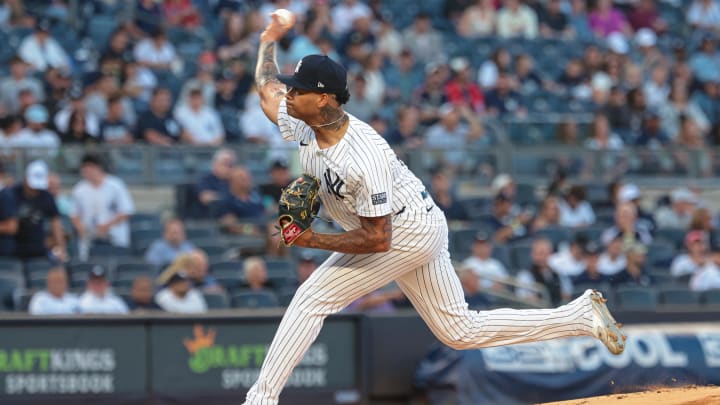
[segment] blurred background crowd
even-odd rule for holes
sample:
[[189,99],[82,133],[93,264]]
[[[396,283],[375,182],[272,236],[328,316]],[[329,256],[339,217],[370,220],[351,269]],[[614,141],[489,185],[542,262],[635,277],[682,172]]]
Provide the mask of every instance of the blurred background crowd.
[[[298,17],[295,29],[279,43],[278,63],[287,74],[304,55],[324,52],[348,68],[351,98],[346,109],[381,133],[426,184],[452,224],[450,248],[471,305],[480,308],[503,305],[547,306],[565,302],[589,285],[617,295],[620,305],[648,308],[668,304],[702,305],[720,300],[720,239],[712,190],[682,181],[686,178],[712,180],[720,168],[720,157],[712,148],[720,143],[720,4],[714,0],[265,0],[25,0],[0,1],[0,158],[4,164],[0,214],[0,291],[4,308],[40,313],[121,312],[139,308],[186,312],[232,307],[283,306],[326,253],[280,248],[273,223],[279,192],[298,171],[295,153],[261,112],[253,81],[258,38],[274,8],[288,8]],[[391,286],[356,302],[351,309],[385,310],[408,305]],[[139,200],[134,185],[173,186],[174,200],[154,204]],[[318,228],[338,230],[332,223],[318,221]]]

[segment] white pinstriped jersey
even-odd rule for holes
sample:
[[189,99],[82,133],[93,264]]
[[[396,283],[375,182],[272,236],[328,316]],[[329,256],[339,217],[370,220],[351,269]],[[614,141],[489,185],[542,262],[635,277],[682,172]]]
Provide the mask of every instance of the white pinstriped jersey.
[[278,111],[278,125],[284,139],[299,142],[302,167],[304,172],[315,176],[321,180],[320,197],[327,214],[346,231],[360,228],[360,217],[377,217],[393,214],[393,232],[420,227],[428,216],[437,215],[433,212],[434,203],[420,180],[397,157],[386,141],[369,125],[349,114],[349,126],[345,135],[337,144],[325,149],[320,149],[316,141],[313,129],[304,122],[288,115],[285,100],[282,100]]

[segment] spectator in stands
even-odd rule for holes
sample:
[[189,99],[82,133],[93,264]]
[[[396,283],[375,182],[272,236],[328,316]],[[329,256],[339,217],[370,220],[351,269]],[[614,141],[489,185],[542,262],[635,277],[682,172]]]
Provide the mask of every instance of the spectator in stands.
[[108,101],[110,97],[116,96],[120,96],[122,102],[124,106],[122,119],[129,125],[135,125],[137,118],[131,100],[120,93],[120,89],[119,80],[113,74],[102,73],[90,86],[85,101],[85,107],[88,113],[94,115],[100,119],[105,119],[108,115]]
[[423,64],[437,59],[439,55],[443,54],[442,36],[437,30],[432,27],[430,15],[421,11],[415,17],[411,26],[407,28],[403,31],[403,42],[405,46],[410,49],[418,62]]
[[207,254],[201,249],[194,249],[178,255],[165,272],[172,275],[176,272],[184,272],[193,287],[202,292],[219,292],[224,291],[222,287],[214,277],[208,273],[209,269],[209,260]]
[[413,98],[413,102],[420,110],[420,120],[422,124],[427,125],[435,124],[441,118],[440,113],[441,107],[447,103],[447,98],[444,91],[444,86],[446,79],[447,68],[444,64],[432,62],[425,66],[426,77],[424,82],[415,92]]
[[238,82],[231,70],[227,69],[224,69],[215,76],[216,90],[214,104],[217,109],[221,112],[225,109],[229,109],[235,113],[234,120],[238,112],[239,106],[245,105],[244,99],[245,95],[238,87]]
[[66,271],[63,267],[56,267],[47,271],[46,280],[46,289],[35,293],[30,300],[28,310],[31,315],[67,315],[79,312],[79,301],[77,295],[68,292],[68,279]]
[[47,128],[48,113],[45,107],[39,104],[35,104],[26,110],[24,117],[27,124],[27,127],[20,131],[13,140],[12,146],[16,147],[31,148],[41,150],[47,150],[51,156],[60,144],[60,140],[55,132]]
[[397,112],[397,126],[388,133],[386,139],[391,146],[399,146],[405,149],[414,149],[419,147],[423,144],[423,140],[419,126],[420,112],[416,107],[410,106],[400,106]]
[[225,132],[219,116],[216,110],[205,103],[202,89],[200,87],[189,90],[188,103],[179,105],[174,114],[176,120],[181,126],[183,134],[187,136],[182,138],[183,142],[191,145],[200,146],[217,146],[223,143],[225,136]]
[[156,294],[155,300],[160,307],[167,312],[188,314],[193,313],[202,313],[207,312],[207,305],[201,292],[194,288],[187,275],[183,270],[173,272],[166,283],[166,287]]
[[13,115],[8,115],[0,120],[0,148],[2,148],[2,155],[10,156],[14,153],[12,149],[18,135],[23,129],[23,122],[20,116]]
[[465,107],[477,113],[484,111],[485,107],[485,99],[482,91],[478,85],[472,81],[469,61],[463,57],[455,57],[450,62],[450,67],[453,73],[453,77],[445,86],[445,92],[448,101],[457,107]]
[[242,14],[235,12],[231,12],[225,19],[223,32],[216,41],[217,45],[217,52],[218,58],[222,61],[227,61],[231,59],[238,58],[251,54],[256,48],[250,27],[246,22]]
[[681,117],[687,117],[697,125],[701,134],[706,132],[710,129],[710,124],[707,118],[698,105],[688,99],[688,91],[685,83],[675,80],[673,84],[667,101],[659,107],[659,112],[662,118],[662,127],[673,139],[677,139],[681,132]]
[[216,85],[214,79],[214,73],[218,68],[216,56],[212,51],[205,51],[199,55],[197,63],[197,70],[194,77],[185,80],[182,89],[178,98],[178,107],[188,104],[191,91],[195,89],[200,89],[205,105],[211,108],[215,107],[214,103],[216,92]]
[[593,36],[593,32],[590,26],[587,13],[586,11],[587,5],[585,0],[570,0],[571,8],[568,14],[569,23],[577,39],[582,40],[590,40]]
[[442,210],[448,220],[456,220],[463,221],[469,219],[466,209],[458,200],[453,187],[453,178],[452,174],[449,170],[441,168],[436,168],[431,175],[431,182],[430,189],[433,200],[438,207]]
[[694,212],[698,203],[696,195],[686,187],[674,188],[670,195],[671,207],[661,207],[655,212],[655,216],[658,228],[682,228],[686,229],[690,224]]
[[549,294],[550,301],[554,306],[570,299],[572,291],[572,284],[569,278],[558,275],[549,265],[548,260],[552,253],[552,244],[549,239],[539,238],[532,241],[531,254],[532,263],[530,269],[523,269],[517,275],[516,279],[521,288],[516,289],[516,295],[520,298],[532,301],[538,301],[540,298],[539,290],[535,286],[536,283],[544,287]]
[[668,98],[670,91],[670,87],[668,83],[669,71],[666,65],[658,65],[652,69],[650,78],[645,84],[643,88],[644,95],[648,106],[651,107],[657,107],[663,104]]
[[370,121],[370,118],[377,113],[381,106],[367,96],[367,82],[362,72],[354,75],[350,75],[350,91],[352,95],[351,99],[347,102],[347,110],[360,119],[364,121]]
[[83,179],[74,186],[72,192],[74,207],[71,218],[81,244],[105,243],[121,247],[130,247],[130,233],[129,218],[135,212],[134,202],[125,184],[121,179],[106,172],[100,157],[93,154],[87,154],[82,158],[80,172]]
[[190,30],[194,30],[201,28],[202,20],[201,16],[194,6],[191,0],[165,0],[162,7],[164,21],[171,26]]
[[130,34],[124,26],[119,26],[111,33],[107,44],[101,55],[101,60],[111,60],[122,65],[128,60],[132,59],[132,51]]
[[573,29],[568,20],[567,16],[562,9],[562,2],[559,0],[550,0],[543,9],[539,16],[540,22],[540,33],[543,37],[550,38],[560,38],[569,39],[573,38],[575,34]]
[[408,49],[403,49],[400,54],[396,62],[390,65],[385,71],[385,81],[387,85],[386,92],[386,98],[390,100],[396,100],[405,103],[411,102],[413,91],[419,87],[423,81],[423,72],[420,67],[416,62],[412,52]]
[[590,242],[584,234],[577,234],[570,242],[569,246],[560,248],[557,252],[551,255],[548,260],[549,265],[558,275],[572,279],[580,275],[585,270],[586,264],[584,260],[584,252],[588,243]]
[[576,99],[585,99],[589,98],[591,90],[587,82],[587,77],[584,71],[582,62],[578,59],[570,59],[565,66],[563,72],[555,81],[554,88],[561,93],[565,93]]
[[10,75],[0,80],[0,101],[1,101],[6,113],[15,114],[20,113],[20,106],[18,98],[20,90],[25,89],[29,89],[37,102],[42,103],[45,99],[45,95],[43,85],[38,79],[28,75],[28,65],[20,56],[15,56],[9,61],[10,69]]
[[141,40],[136,44],[133,52],[134,58],[141,66],[160,72],[169,72],[177,68],[179,60],[174,47],[168,40],[165,32],[161,27],[156,27],[150,35],[150,37]]
[[17,205],[17,216],[18,224],[15,236],[15,256],[22,259],[48,259],[50,254],[45,243],[45,219],[50,220],[50,228],[54,239],[58,244],[51,254],[61,262],[67,260],[67,253],[64,243],[64,234],[59,212],[52,195],[47,191],[49,170],[43,161],[37,160],[30,163],[26,168],[24,181],[15,185],[10,191]]
[[228,232],[233,233],[244,233],[242,222],[243,220],[262,219],[264,216],[264,207],[260,194],[255,190],[252,177],[249,171],[244,167],[236,167],[231,170],[229,181],[229,192],[223,196],[218,209],[217,216],[223,229]]
[[512,60],[509,51],[503,47],[498,47],[492,54],[491,58],[483,63],[478,71],[478,82],[483,89],[488,90],[495,87],[498,77],[501,72],[509,72],[511,67]]
[[602,250],[599,244],[594,241],[588,241],[584,246],[582,254],[583,254],[584,271],[572,279],[573,285],[599,284],[606,281],[605,275],[600,272],[599,263],[600,257]]
[[513,200],[504,193],[501,192],[496,195],[493,202],[492,216],[488,223],[495,232],[493,238],[497,243],[503,243],[526,236],[528,232],[527,228],[533,216],[527,211],[512,213]]
[[338,50],[345,65],[352,69],[357,68],[362,68],[363,63],[372,53],[376,42],[375,37],[371,28],[371,16],[362,16],[354,19],[351,29],[341,36],[338,42]]
[[134,279],[132,285],[129,298],[127,301],[128,309],[133,312],[160,310],[160,306],[154,301],[154,289],[152,279],[147,276],[139,276]]
[[660,114],[655,109],[651,108],[647,110],[647,111],[643,121],[642,130],[639,137],[635,140],[634,144],[637,146],[641,146],[653,150],[659,150],[670,145],[672,141],[669,135],[664,131],[662,127]]
[[170,113],[170,109],[172,102],[172,96],[170,92],[167,88],[157,87],[153,91],[149,110],[138,118],[137,133],[138,138],[146,141],[151,144],[163,146],[170,146],[189,136],[186,133]]
[[610,277],[610,281],[613,286],[626,285],[645,287],[654,284],[654,280],[646,271],[646,261],[647,247],[638,243],[630,245],[626,250],[627,266],[622,272]]
[[501,37],[505,38],[520,37],[528,39],[533,39],[537,37],[538,33],[538,17],[533,9],[523,4],[518,0],[504,0],[502,9],[497,14],[497,20],[496,24],[497,30],[497,34]]
[[118,296],[111,291],[109,282],[107,276],[107,271],[103,266],[95,265],[90,271],[88,278],[86,290],[80,297],[80,301],[79,305],[81,313],[90,314],[124,314],[129,312],[127,304]]
[[[377,43],[376,47],[377,51],[393,61],[397,62],[403,50],[402,36],[397,30],[392,21],[386,18],[379,17],[379,25],[376,29],[376,33]],[[336,60],[332,55],[329,55],[331,59]]]
[[364,2],[356,0],[343,0],[332,8],[332,21],[334,25],[335,32],[339,35],[342,35],[350,31],[355,21],[359,18],[369,18],[372,14],[370,9]]
[[466,301],[470,309],[477,310],[488,309],[491,305],[491,303],[487,296],[483,293],[483,288],[487,288],[481,286],[481,279],[470,267],[462,266],[458,269],[457,274],[462,286]]
[[296,270],[297,272],[298,285],[300,285],[308,279],[313,272],[317,269],[318,265],[318,261],[316,257],[310,252],[305,251],[300,257],[298,261]]
[[714,0],[694,0],[687,11],[687,21],[694,30],[716,33],[720,32],[720,5]]
[[702,88],[694,93],[691,98],[691,102],[698,106],[706,116],[713,128],[717,128],[720,123],[720,77],[718,78],[710,79],[702,84]]
[[441,162],[456,167],[460,167],[463,162],[468,157],[463,149],[466,148],[475,141],[479,140],[483,135],[483,128],[476,115],[468,107],[457,107],[450,104],[444,104],[440,110],[440,115],[441,121],[428,129],[425,135],[425,143],[428,148],[444,149],[441,153]]
[[688,253],[683,253],[675,257],[672,262],[670,268],[671,275],[677,278],[688,279],[703,268],[707,266],[715,266],[708,255],[709,251],[709,240],[708,236],[705,232],[697,230],[690,230],[685,237],[685,246]]
[[126,60],[124,66],[124,82],[122,88],[122,92],[131,99],[135,109],[139,112],[143,112],[147,110],[155,89],[158,84],[157,78],[153,72],[149,69],[142,68],[135,60]]
[[247,143],[264,145],[281,149],[286,147],[277,125],[276,125],[265,116],[260,105],[260,99],[257,92],[254,88],[247,96],[245,100],[245,108],[240,117],[240,125],[244,139]]
[[350,312],[381,313],[391,313],[395,311],[395,305],[394,301],[400,300],[404,298],[402,291],[398,288],[391,288],[387,289],[380,289],[367,294],[350,303],[345,309],[345,311]]
[[491,289],[501,290],[505,288],[503,282],[509,278],[509,274],[502,262],[492,257],[493,247],[493,242],[487,232],[482,231],[478,231],[473,242],[471,250],[471,255],[462,262],[463,268],[470,269],[480,280],[484,288]]
[[87,111],[85,107],[85,96],[81,87],[76,86],[69,90],[70,103],[57,112],[55,114],[53,121],[56,129],[62,133],[66,132],[69,128],[70,118],[73,113],[77,111],[85,111],[86,126],[87,132],[94,136],[98,134],[99,130],[99,118],[95,115]]
[[275,160],[270,166],[270,182],[260,185],[259,190],[264,200],[268,200],[269,203],[265,203],[266,207],[269,205],[276,207],[282,193],[282,190],[289,185],[292,179],[290,177],[290,172],[286,161],[282,160]]
[[0,163],[0,257],[9,257],[14,255],[15,251],[15,237],[18,227],[17,204],[11,187],[6,182],[11,182],[6,176],[4,167]]
[[715,231],[712,213],[708,207],[700,206],[694,211],[689,225],[687,230],[699,230],[705,232],[710,237],[711,246],[717,246],[719,241],[715,239],[717,234]]
[[654,32],[663,33],[668,30],[668,24],[660,15],[657,9],[655,0],[639,0],[635,5],[628,17],[628,21],[632,29],[636,32],[644,28],[653,30]]
[[85,110],[79,110],[71,113],[68,130],[61,134],[61,141],[63,145],[78,144],[82,144],[86,145],[97,144],[100,140],[100,139],[92,135],[87,131],[85,114]]
[[611,34],[617,32],[629,38],[632,34],[632,29],[628,23],[623,12],[613,6],[612,0],[598,0],[594,11],[589,14],[589,24],[595,35],[602,38],[606,38]]
[[627,249],[630,245],[638,243],[648,246],[652,241],[652,235],[646,228],[639,225],[637,207],[633,203],[625,201],[618,204],[615,214],[615,224],[604,231],[601,236],[602,242],[606,247],[614,238],[621,237],[623,241],[623,248]]
[[153,0],[138,0],[134,11],[133,30],[135,36],[142,37],[150,35],[157,29],[158,25],[162,20],[162,10],[159,3]]
[[272,284],[269,279],[268,276],[265,262],[262,257],[256,256],[245,258],[243,265],[244,282],[248,289],[252,291],[263,291],[272,287]]
[[676,172],[687,173],[696,168],[701,176],[712,176],[712,161],[713,157],[710,151],[706,149],[706,141],[698,124],[692,117],[684,115],[680,115],[680,130],[678,134],[675,138],[675,145],[678,147],[673,150],[673,156],[675,163],[675,168]]
[[532,58],[529,54],[523,53],[517,56],[515,60],[515,79],[517,83],[517,90],[522,94],[531,94],[541,90],[545,87],[545,85],[542,79],[535,70],[533,64],[534,63]]
[[588,226],[594,224],[596,220],[593,208],[586,198],[586,192],[584,187],[580,185],[572,185],[564,194],[563,198],[559,200],[560,222],[560,226],[575,228]]
[[185,228],[182,219],[178,218],[172,218],[165,221],[162,238],[156,240],[151,243],[145,254],[145,261],[159,267],[164,267],[173,262],[180,254],[192,251],[195,248],[192,242],[186,239]]
[[33,33],[24,38],[20,44],[18,50],[18,54],[24,61],[32,66],[35,71],[43,72],[50,68],[61,68],[71,70],[70,58],[62,47],[52,36],[50,32],[51,24],[48,19],[43,19],[38,22]]
[[236,156],[233,150],[225,148],[221,148],[214,153],[212,160],[211,171],[203,176],[197,184],[198,198],[201,204],[207,206],[214,202],[219,201],[229,192],[229,180],[232,169],[235,167],[236,160]]
[[637,223],[638,227],[645,229],[651,234],[655,231],[656,227],[655,220],[652,213],[644,209],[641,203],[642,199],[642,195],[640,190],[634,183],[629,183],[621,186],[618,191],[617,200],[620,202],[631,202],[636,207],[637,217]]
[[717,52],[715,40],[717,40],[714,36],[708,35],[703,36],[699,51],[693,54],[689,60],[689,64],[696,79],[701,82],[705,82],[709,80],[717,80],[719,76],[720,66],[720,53]]
[[607,277],[613,276],[625,269],[627,264],[626,257],[623,251],[623,242],[622,237],[616,237],[609,242],[606,247],[604,252],[600,255],[598,264],[599,272]]
[[712,247],[712,265],[704,266],[699,269],[690,277],[689,288],[693,291],[705,291],[709,290],[720,289],[720,248],[716,245]]
[[611,130],[607,117],[603,114],[596,114],[591,125],[588,139],[586,143],[586,147],[592,150],[619,150],[623,148],[623,142],[621,138]]
[[530,232],[533,233],[540,231],[546,228],[559,226],[560,217],[559,200],[556,196],[548,195],[541,201],[539,210],[531,222],[530,227]]
[[133,137],[131,127],[123,120],[125,105],[123,98],[117,95],[113,95],[108,99],[107,116],[100,124],[99,135],[98,137],[101,142],[120,145],[133,143]]
[[461,14],[457,28],[458,35],[468,38],[472,38],[487,37],[493,35],[495,31],[496,12],[493,0],[475,0],[472,5],[466,8]]
[[513,88],[513,78],[509,73],[500,71],[494,88],[488,91],[486,95],[485,104],[487,110],[487,114],[491,116],[508,117],[522,117],[526,115],[527,111],[522,98]]

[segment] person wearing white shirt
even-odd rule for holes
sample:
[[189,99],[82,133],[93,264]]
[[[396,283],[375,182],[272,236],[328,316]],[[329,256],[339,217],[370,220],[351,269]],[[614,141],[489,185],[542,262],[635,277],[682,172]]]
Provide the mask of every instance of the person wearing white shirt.
[[62,47],[49,33],[50,25],[48,21],[44,20],[39,22],[34,33],[24,38],[21,43],[18,49],[18,55],[26,62],[33,66],[36,71],[43,72],[49,68],[58,68],[70,70],[70,59]]
[[175,111],[174,115],[187,135],[185,141],[193,145],[205,145],[216,146],[222,144],[225,138],[225,133],[223,125],[218,113],[211,107],[205,104],[202,88],[197,87],[190,90],[188,98],[187,104],[181,104]]
[[549,266],[560,276],[566,276],[572,278],[581,274],[585,271],[586,265],[583,259],[583,246],[585,242],[581,237],[576,237],[571,243],[569,247],[560,250],[549,257],[548,262]]
[[536,13],[528,6],[521,4],[519,0],[505,0],[503,8],[497,13],[497,20],[496,24],[498,36],[506,38],[511,37],[523,37],[529,39],[533,39],[537,37],[538,33],[538,19]]
[[627,267],[627,262],[626,257],[623,253],[623,243],[622,238],[616,237],[607,244],[606,249],[600,256],[598,263],[598,267],[599,273],[606,276],[610,276],[618,274]]
[[71,219],[76,230],[81,244],[87,244],[93,241],[103,240],[115,246],[126,247],[130,246],[130,230],[128,221],[130,216],[135,210],[132,198],[126,186],[122,180],[105,172],[100,158],[94,155],[89,154],[83,157],[81,165],[81,174],[83,179],[75,185],[72,191],[73,207]]
[[337,5],[331,10],[332,20],[335,30],[338,35],[344,34],[351,29],[355,19],[363,17],[371,17],[372,13],[369,7],[364,2],[356,0],[345,0]]
[[157,70],[174,70],[179,61],[173,45],[168,41],[165,33],[162,29],[158,28],[150,38],[143,39],[137,43],[133,51],[135,59],[144,67]]
[[707,255],[708,251],[708,243],[707,238],[704,232],[699,230],[693,230],[688,232],[685,238],[685,245],[688,253],[681,254],[675,257],[672,262],[670,268],[671,275],[675,277],[680,277],[691,276],[705,267],[712,264],[708,259]]
[[560,225],[564,227],[579,227],[591,225],[595,222],[596,218],[592,207],[585,197],[585,189],[581,186],[575,185],[570,188],[564,198],[560,200],[559,204],[560,216]]
[[207,311],[207,305],[202,294],[197,290],[192,287],[186,273],[179,271],[172,274],[167,282],[167,287],[156,294],[155,301],[164,310],[168,312],[181,313],[202,313]]
[[689,288],[693,291],[704,291],[716,289],[720,289],[720,269],[714,264],[710,265],[704,266],[695,273],[691,278],[689,284]]
[[492,257],[493,245],[489,235],[481,231],[476,234],[472,247],[472,255],[463,261],[463,267],[472,270],[477,277],[479,277],[484,288],[502,288],[501,281],[506,279],[510,276],[504,265],[498,260]]
[[50,269],[46,276],[46,290],[40,291],[34,294],[29,303],[29,313],[33,315],[60,315],[73,314],[79,312],[79,301],[77,295],[67,292],[68,282],[66,271],[61,267]]
[[27,127],[18,132],[18,134],[8,140],[8,146],[13,147],[44,149],[49,149],[52,154],[60,145],[60,140],[56,133],[46,128],[46,124],[48,119],[48,113],[45,107],[38,104],[29,107],[26,111],[24,116],[27,123]]
[[86,130],[90,135],[95,136],[99,135],[100,120],[95,114],[85,109],[85,96],[83,90],[80,88],[74,88],[70,90],[70,103],[55,113],[53,120],[56,129],[62,133],[67,132],[69,128],[70,117],[78,110],[85,110],[85,124]]
[[88,278],[86,291],[81,295],[79,304],[80,312],[86,314],[125,314],[129,312],[127,304],[110,290],[108,281],[106,275],[106,271],[103,267],[98,265],[93,267]]
[[694,0],[687,13],[687,22],[692,26],[697,29],[712,31],[717,31],[720,24],[720,6],[716,0]]

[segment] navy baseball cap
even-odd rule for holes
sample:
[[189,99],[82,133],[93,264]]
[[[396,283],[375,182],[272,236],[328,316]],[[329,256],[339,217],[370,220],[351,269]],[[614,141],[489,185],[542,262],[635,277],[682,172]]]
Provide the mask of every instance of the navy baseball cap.
[[337,94],[347,90],[347,73],[344,67],[325,55],[308,55],[299,61],[296,67],[293,75],[277,75],[278,80],[289,87],[313,92]]

